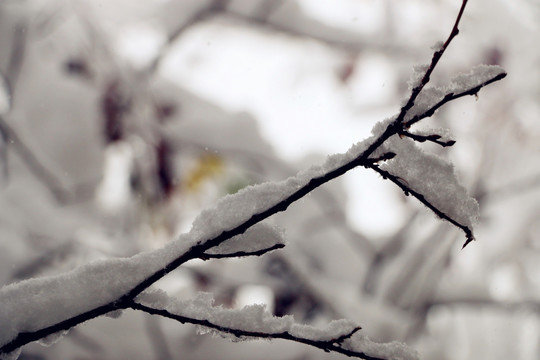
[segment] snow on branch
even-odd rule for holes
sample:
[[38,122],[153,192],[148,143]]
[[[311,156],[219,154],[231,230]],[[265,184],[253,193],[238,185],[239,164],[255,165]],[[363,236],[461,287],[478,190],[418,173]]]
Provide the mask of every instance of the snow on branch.
[[456,99],[469,95],[477,95],[480,89],[496,81],[503,79],[506,75],[505,71],[500,66],[490,65],[479,65],[472,68],[470,72],[466,74],[460,74],[452,79],[450,84],[445,87],[432,87],[424,88],[419,94],[413,106],[407,112],[403,122],[405,129],[424,118],[432,116],[437,110],[445,104]]
[[211,294],[200,293],[195,299],[188,301],[179,301],[169,297],[164,291],[156,290],[142,293],[130,306],[133,310],[139,310],[150,314],[163,316],[180,322],[198,325],[201,333],[210,333],[237,341],[256,339],[281,339],[293,341],[310,345],[328,352],[332,351],[353,357],[369,360],[413,360],[419,358],[417,352],[411,349],[404,344],[396,342],[386,344],[374,343],[365,336],[360,334],[361,327],[348,320],[339,320],[330,322],[325,328],[319,328],[307,325],[296,324],[292,316],[277,317],[270,314],[264,305],[250,305],[240,309],[227,309],[220,306],[214,306],[214,300]]
[[[262,221],[279,212],[320,186],[357,167],[371,168],[416,198],[439,216],[464,231],[467,239],[465,245],[474,239],[472,227],[478,215],[478,203],[466,194],[465,188],[459,183],[452,165],[436,156],[423,153],[413,141],[433,141],[450,145],[444,134],[425,134],[408,132],[411,125],[434,114],[436,110],[450,101],[466,95],[474,95],[483,87],[506,76],[503,70],[497,67],[482,66],[474,68],[470,74],[457,76],[447,88],[426,88],[432,73],[451,41],[458,34],[458,25],[467,2],[464,0],[451,33],[447,40],[435,50],[431,63],[421,68],[415,76],[410,96],[397,115],[376,125],[371,137],[352,146],[346,153],[329,156],[323,164],[309,168],[281,182],[272,182],[248,187],[217,202],[215,206],[204,211],[196,218],[190,231],[160,249],[139,254],[130,258],[104,260],[88,264],[68,273],[11,284],[0,289],[0,358],[6,358],[28,343],[63,333],[73,327],[93,318],[131,308],[204,326],[218,331],[232,333],[236,338],[251,337],[282,338],[365,359],[409,359],[417,356],[400,345],[387,346],[373,343],[358,332],[359,328],[347,321],[340,321],[323,330],[294,324],[291,318],[273,318],[260,307],[252,307],[242,311],[217,309],[206,303],[206,313],[186,313],[194,303],[165,302],[162,307],[155,309],[134,300],[157,281],[189,260],[258,255],[284,246],[281,232],[267,225],[261,225]],[[241,319],[246,316],[258,319],[250,322]]]
[[265,223],[261,223],[255,225],[250,228],[242,235],[236,236],[205,252],[201,257],[203,260],[215,258],[224,258],[250,256],[259,256],[271,251],[285,247],[283,233],[277,229]]
[[380,166],[376,163],[368,166],[400,187],[406,195],[411,194],[434,212],[437,216],[448,221],[465,232],[467,239],[464,246],[474,239],[472,228],[479,216],[479,206],[476,200],[468,195],[466,189],[460,184],[453,165],[449,162],[434,154],[427,154],[415,144],[413,140],[394,135],[381,146],[380,151],[395,153],[397,155]]

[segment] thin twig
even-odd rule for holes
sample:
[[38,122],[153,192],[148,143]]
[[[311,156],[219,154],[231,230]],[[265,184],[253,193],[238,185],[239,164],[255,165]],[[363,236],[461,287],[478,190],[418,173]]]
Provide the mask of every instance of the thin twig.
[[403,180],[387,171],[383,170],[375,164],[366,165],[380,174],[384,178],[388,179],[401,188],[406,195],[411,195],[417,199],[423,204],[431,210],[438,216],[443,219],[449,222],[455,226],[463,230],[466,236],[466,241],[462,248],[467,246],[470,242],[474,240],[474,236],[472,230],[467,226],[459,223],[448,215],[443,212],[436,207],[425,199],[424,195],[415,191],[408,186]]
[[432,73],[436,67],[439,61],[454,38],[458,35],[459,31],[458,27],[464,11],[467,4],[468,0],[463,0],[462,4],[452,30],[449,36],[442,46],[438,50],[434,52],[431,62],[423,77],[421,81],[417,86],[413,88],[410,96],[406,104],[402,108],[399,116],[398,117],[399,121],[403,120],[407,112],[414,106],[415,101],[422,90],[430,81],[430,77]]
[[430,108],[420,114],[416,115],[407,121],[403,125],[405,129],[425,118],[430,117],[441,107],[447,103],[462,97],[475,95],[484,87],[494,82],[501,80],[507,76],[507,73],[500,73],[493,77],[494,78],[489,79],[474,87],[457,93],[450,93],[445,96],[438,102]]
[[61,181],[48,169],[43,165],[33,152],[22,140],[14,129],[0,116],[0,128],[2,133],[6,138],[9,145],[12,146],[17,153],[35,176],[44,183],[58,201],[61,203],[68,199],[69,195],[62,185]]
[[427,141],[435,143],[441,146],[446,147],[452,146],[457,142],[454,140],[445,140],[447,141],[440,140],[441,136],[437,134],[429,135],[424,135],[416,134],[409,132],[405,130],[403,130],[399,132],[400,137],[401,136],[405,136],[419,142],[425,142]]
[[280,249],[285,247],[285,244],[279,243],[268,248],[262,249],[256,251],[248,252],[244,251],[240,251],[232,253],[225,254],[219,253],[214,254],[205,252],[200,258],[203,260],[214,259],[230,258],[235,257],[260,256],[274,250]]
[[347,349],[340,346],[344,341],[352,337],[358,331],[362,329],[358,326],[348,333],[341,336],[335,339],[327,340],[316,340],[295,336],[286,331],[277,333],[271,333],[255,331],[249,331],[242,329],[226,327],[213,323],[206,319],[197,319],[171,313],[168,310],[156,309],[133,301],[129,307],[132,309],[141,311],[153,315],[158,315],[184,323],[197,325],[212,329],[240,338],[278,339],[288,340],[309,345],[323,350],[327,352],[331,351],[353,357],[369,360],[385,360],[380,358],[370,356],[362,352]]
[[[408,112],[414,105],[415,101],[420,93],[430,80],[430,77],[440,59],[454,38],[459,32],[458,26],[468,0],[463,0],[462,4],[452,30],[450,34],[442,46],[438,50],[434,52],[431,62],[418,85],[412,89],[411,93],[405,105],[401,108],[400,112],[394,120],[390,123],[382,134],[377,140],[372,143],[370,147],[366,151],[368,157],[370,155],[389,138],[394,135],[397,134],[406,127],[410,126],[411,122],[410,121],[404,124],[404,120]],[[433,109],[432,113],[428,115],[426,112],[424,117],[431,116],[438,107]],[[442,105],[450,100],[441,103],[439,107]]]
[[183,23],[169,35],[167,40],[160,52],[148,67],[148,72],[153,73],[157,70],[172,44],[189,28],[194,25],[215,14],[217,14],[225,10],[228,4],[229,0],[213,0],[210,4],[195,12],[187,21]]

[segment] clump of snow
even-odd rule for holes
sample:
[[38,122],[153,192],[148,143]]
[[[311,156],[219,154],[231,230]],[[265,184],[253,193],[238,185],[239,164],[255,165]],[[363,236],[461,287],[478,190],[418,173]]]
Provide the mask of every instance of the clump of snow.
[[[191,300],[179,300],[169,297],[161,290],[150,290],[141,294],[136,301],[143,305],[154,308],[164,309],[174,314],[198,320],[204,319],[226,331],[219,331],[213,328],[202,328],[199,332],[216,334],[234,341],[257,339],[257,336],[236,336],[232,333],[237,330],[253,333],[276,335],[287,333],[296,338],[322,342],[327,342],[351,335],[358,327],[354,322],[347,320],[335,320],[329,323],[326,327],[320,328],[308,325],[295,323],[292,316],[277,317],[270,314],[267,310],[265,305],[250,305],[240,309],[228,309],[221,306],[214,306],[214,300],[211,294],[201,293]],[[374,357],[392,360],[415,360],[419,358],[416,352],[403,343],[395,342],[386,344],[373,342],[357,331],[352,337],[344,339],[342,343],[344,348],[356,352],[361,352]]]
[[265,223],[259,223],[248,229],[244,234],[235,236],[206,252],[209,254],[233,254],[241,251],[248,253],[255,252],[270,248],[276,245],[285,243],[282,230]]
[[468,195],[466,190],[459,182],[453,165],[449,162],[436,155],[426,153],[411,140],[407,138],[402,139],[397,136],[393,136],[387,140],[382,148],[385,152],[390,151],[396,153],[396,157],[381,165],[382,169],[406,182],[407,187],[423,195],[425,199],[445,214],[462,225],[472,228],[479,216],[479,206],[476,200]]
[[122,316],[123,312],[123,310],[114,310],[116,311],[112,311],[104,315],[107,317],[114,319],[120,318]]
[[298,324],[294,324],[291,328],[289,332],[292,335],[301,338],[319,341],[329,341],[351,333],[354,329],[359,328],[357,324],[349,320],[343,319],[339,320],[332,320],[326,327],[322,328],[306,325]]
[[414,130],[413,134],[422,136],[427,137],[434,135],[439,135],[438,140],[443,142],[447,142],[453,140],[454,138],[453,134],[451,133],[450,129],[446,128],[428,128],[424,129]]
[[[230,329],[236,329],[253,333],[280,333],[289,330],[294,323],[293,316],[276,317],[270,314],[266,309],[266,305],[262,304],[249,305],[239,309],[228,309],[221,306],[214,306],[214,300],[212,295],[207,293],[199,293],[193,300],[179,300],[168,297],[164,292],[151,290],[143,293],[135,300],[141,304],[156,308],[164,309],[174,314],[198,320],[207,320],[211,323],[218,326]],[[204,334],[209,331],[226,337],[232,336],[231,335],[211,329],[201,329]]]
[[444,44],[444,42],[442,41],[438,41],[433,45],[431,46],[431,50],[433,50],[435,52],[439,51],[443,48]]
[[273,183],[265,183],[246,187],[234,194],[225,196],[216,203],[214,207],[203,210],[193,222],[191,232],[203,240],[217,236],[224,231],[232,229],[251,218],[255,214],[262,213],[292,194],[307,183],[306,179],[296,177],[292,177],[284,181]]
[[422,79],[429,68],[429,64],[423,64],[421,65],[417,65],[413,66],[413,71],[410,78],[407,83],[409,91],[415,88],[420,85]]
[[373,136],[371,137],[376,138],[377,138],[381,136],[391,123],[395,121],[397,116],[394,116],[390,117],[385,119],[385,120],[377,122],[374,126],[371,131]]
[[439,87],[425,87],[420,93],[415,100],[414,105],[407,113],[405,117],[405,122],[409,121],[409,120],[418,115],[421,115],[427,112],[441,101],[442,101],[447,93],[445,88]]
[[65,331],[60,331],[56,333],[54,333],[38,340],[38,343],[43,346],[49,347],[55,344],[59,341],[66,335],[69,333],[69,330],[63,330]]
[[[465,74],[460,74],[452,78],[451,82],[448,86],[440,87],[430,86],[423,89],[416,99],[413,107],[408,112],[404,120],[407,122],[416,116],[424,114],[444,99],[447,94],[457,94],[469,91],[506,72],[500,66],[490,65],[479,65],[472,68],[470,72]],[[413,81],[420,81],[416,78],[421,75],[415,71],[416,75],[413,74]]]
[[449,92],[457,93],[458,92],[466,91],[473,88],[478,86],[483,83],[492,79],[501,74],[506,73],[502,67],[495,65],[477,65],[471,69],[469,73],[460,74],[452,78],[451,83],[446,90]]
[[390,360],[416,360],[420,358],[418,352],[412,349],[405,344],[400,342],[382,343],[377,343],[372,341],[365,335],[357,332],[348,340],[344,343],[344,347],[354,351],[360,351],[366,354],[366,355],[378,358]]

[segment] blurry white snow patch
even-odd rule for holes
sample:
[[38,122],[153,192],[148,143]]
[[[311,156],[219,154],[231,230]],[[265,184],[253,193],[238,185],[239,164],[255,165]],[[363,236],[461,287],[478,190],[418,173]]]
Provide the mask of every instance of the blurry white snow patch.
[[[286,332],[296,337],[324,342],[348,336],[359,327],[353,322],[348,320],[335,320],[322,327],[317,327],[296,323],[291,315],[280,317],[273,316],[267,309],[265,305],[249,305],[239,309],[230,309],[214,305],[214,300],[211,294],[199,293],[194,299],[185,301],[169,297],[162,291],[149,290],[143,293],[137,298],[137,302],[150,307],[165,309],[174,314],[194,319],[204,319],[218,327],[245,332],[259,332],[269,334],[278,334]],[[414,360],[419,358],[417,352],[398,342],[388,343],[375,343],[357,331],[350,339],[345,339],[342,346],[347,349],[358,352],[362,352],[374,357],[395,360]],[[222,332],[209,328],[200,328],[201,333],[212,333],[236,341],[257,339],[257,337],[244,336],[240,338],[229,332]]]
[[215,247],[206,252],[212,254],[232,254],[240,251],[250,253],[267,249],[279,244],[284,244],[284,241],[282,231],[265,223],[258,223],[249,228],[245,233],[233,237],[225,241],[216,247]]
[[395,68],[389,61],[387,57],[380,54],[366,54],[361,57],[355,66],[355,70],[353,77],[349,83],[354,96],[355,104],[362,106],[368,106],[383,105],[392,102],[397,91],[396,86],[396,82],[397,74]]
[[372,172],[366,170],[364,171],[355,171],[343,177],[349,193],[349,197],[347,203],[347,214],[350,225],[354,228],[370,237],[381,237],[388,236],[395,233],[401,226],[407,210],[393,185],[387,183],[378,175]]
[[519,300],[519,297],[523,292],[520,285],[522,278],[519,267],[515,264],[510,263],[499,266],[491,273],[489,285],[489,291],[493,298],[500,301],[512,301]]
[[126,204],[130,196],[130,175],[133,158],[133,153],[131,147],[126,143],[119,142],[108,147],[105,152],[104,168],[102,181],[97,190],[97,201],[105,210],[116,211]]
[[398,155],[385,163],[380,167],[384,170],[397,177],[399,181],[403,181],[408,188],[422,195],[425,199],[439,210],[460,224],[470,228],[477,223],[479,216],[479,206],[476,200],[468,195],[467,191],[458,179],[454,166],[446,160],[434,154],[427,154],[411,140],[406,138],[402,139],[397,136],[392,136],[381,148],[381,152],[393,152]]
[[260,285],[242,285],[237,291],[235,295],[235,308],[242,308],[248,305],[259,304],[265,304],[269,312],[272,313],[275,305],[274,302],[274,293],[269,287]]
[[0,115],[4,115],[5,114],[9,111],[10,105],[10,96],[8,84],[3,74],[0,71]]
[[385,13],[385,2],[381,1],[334,0],[330,3],[323,1],[300,0],[296,2],[308,16],[316,19],[326,24],[337,27],[368,34],[373,34],[381,30],[384,25]]
[[137,68],[143,68],[147,66],[156,58],[166,41],[166,36],[165,31],[154,24],[146,23],[138,23],[127,26],[118,33],[115,40],[116,45],[114,48],[119,54]]
[[353,349],[361,349],[366,355],[378,358],[392,360],[413,360],[420,359],[418,352],[403,343],[395,341],[390,343],[377,343],[372,341],[366,336],[360,333],[356,333],[350,340]]

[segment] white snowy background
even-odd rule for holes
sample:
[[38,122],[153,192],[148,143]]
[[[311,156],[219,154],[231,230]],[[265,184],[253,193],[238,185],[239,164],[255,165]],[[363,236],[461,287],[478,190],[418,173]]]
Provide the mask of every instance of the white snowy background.
[[[0,70],[15,81],[0,88],[0,114],[53,180],[12,144],[0,141],[0,286],[33,277],[62,273],[93,260],[128,256],[161,247],[189,229],[198,212],[224,195],[251,184],[288,177],[369,136],[373,124],[399,111],[413,66],[430,61],[431,46],[448,35],[461,0],[228,1],[225,10],[214,5],[222,2],[186,0],[110,1],[25,0],[0,2]],[[464,185],[480,202],[481,218],[476,228],[477,241],[460,251],[464,234],[435,218],[429,211],[369,170],[358,169],[318,190],[271,220],[285,230],[286,248],[263,257],[190,263],[160,281],[159,286],[180,299],[193,299],[199,291],[211,292],[219,305],[234,308],[261,302],[277,314],[291,314],[300,322],[317,325],[345,317],[361,325],[365,334],[378,341],[403,341],[419,351],[423,359],[537,359],[540,354],[539,298],[540,212],[540,72],[540,2],[533,0],[470,0],[457,36],[432,79],[440,84],[480,63],[499,64],[509,73],[506,79],[482,90],[478,96],[451,102],[424,126],[450,128],[457,142],[453,148],[422,147],[452,160]],[[20,358],[137,359],[238,359],[341,358],[285,341],[232,343],[209,335],[197,335],[197,328],[126,310],[119,319],[101,318],[82,324],[50,348],[35,344],[25,347]],[[103,98],[115,92],[129,100],[122,141],[107,142],[104,136]],[[156,148],[165,141],[168,167],[174,169],[173,184],[166,191],[157,180]],[[14,54],[23,48],[16,71],[9,70]],[[171,44],[167,39],[181,29]]]

